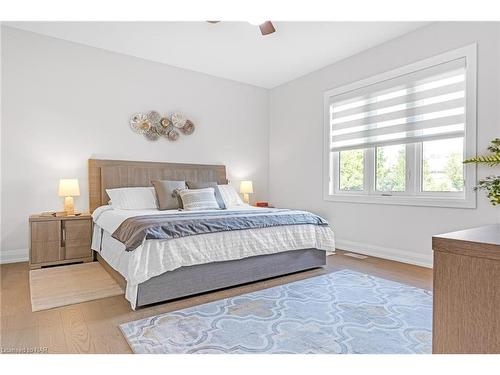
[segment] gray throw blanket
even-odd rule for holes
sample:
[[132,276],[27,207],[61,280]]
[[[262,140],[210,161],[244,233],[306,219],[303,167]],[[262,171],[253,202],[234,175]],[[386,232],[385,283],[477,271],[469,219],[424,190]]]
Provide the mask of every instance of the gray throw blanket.
[[263,228],[269,227],[306,224],[322,226],[328,226],[328,222],[322,218],[309,212],[284,209],[260,209],[258,210],[224,211],[215,211],[185,213],[175,213],[132,217],[125,220],[115,231],[111,236],[126,246],[126,251],[132,251],[140,245],[144,239],[161,239],[165,240],[195,235],[228,231]]

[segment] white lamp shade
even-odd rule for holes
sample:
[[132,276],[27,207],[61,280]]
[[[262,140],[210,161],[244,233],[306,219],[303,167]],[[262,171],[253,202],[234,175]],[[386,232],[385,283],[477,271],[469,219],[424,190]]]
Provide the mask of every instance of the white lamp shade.
[[253,186],[252,181],[241,181],[240,186],[240,193],[245,194],[252,194],[253,192]]
[[58,195],[62,197],[74,196],[78,196],[80,195],[79,184],[77,179],[61,179],[60,178]]

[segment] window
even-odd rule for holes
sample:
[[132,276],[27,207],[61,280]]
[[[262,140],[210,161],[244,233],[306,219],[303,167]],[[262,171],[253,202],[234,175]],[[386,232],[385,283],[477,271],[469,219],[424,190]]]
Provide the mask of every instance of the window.
[[339,188],[344,191],[362,191],[364,184],[364,154],[363,150],[356,149],[358,150],[348,150],[339,152],[340,165]]
[[406,189],[406,149],[404,145],[389,145],[391,146],[376,147],[375,151],[376,159],[375,168],[376,190],[382,192],[404,192]]
[[476,120],[476,45],[471,45],[358,82],[325,92],[325,165],[324,188],[326,200],[350,201],[356,202],[464,207],[475,207],[475,195],[472,188],[475,183],[475,165],[464,166],[462,160],[475,154]]
[[422,181],[422,190],[429,192],[440,192],[463,191],[464,186],[463,181],[463,167],[462,160],[464,160],[463,153],[463,138],[453,138],[451,139],[423,142],[422,147],[422,172],[423,176]]

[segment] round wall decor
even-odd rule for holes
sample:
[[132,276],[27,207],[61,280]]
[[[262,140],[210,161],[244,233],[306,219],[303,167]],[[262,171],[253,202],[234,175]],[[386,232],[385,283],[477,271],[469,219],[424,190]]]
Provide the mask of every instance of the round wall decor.
[[193,123],[189,120],[187,120],[184,126],[180,129],[183,134],[188,135],[192,134],[193,133],[195,128]]
[[158,112],[154,111],[150,111],[147,115],[147,117],[150,122],[153,126],[156,126],[158,123],[159,125],[162,118],[160,114]]
[[177,112],[175,113],[173,113],[171,117],[171,120],[174,126],[178,128],[182,128],[185,124],[187,120],[185,116],[181,113]]
[[157,141],[160,137],[164,137],[171,141],[175,141],[180,137],[180,133],[187,135],[194,133],[195,126],[193,122],[186,118],[182,113],[176,112],[172,114],[170,118],[166,116],[162,117],[157,111],[149,111],[147,114],[137,113],[132,116],[130,122],[131,129],[136,133],[143,134],[148,141]]
[[140,134],[143,134],[149,131],[151,127],[151,124],[148,119],[146,115],[139,113],[135,113],[132,117],[130,121],[130,125],[133,131],[134,131]]

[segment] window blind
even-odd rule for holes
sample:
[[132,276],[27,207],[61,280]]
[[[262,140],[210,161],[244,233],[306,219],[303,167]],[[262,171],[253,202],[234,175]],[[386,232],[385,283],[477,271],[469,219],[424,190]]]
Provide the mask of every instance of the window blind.
[[330,97],[330,139],[331,151],[376,147],[394,144],[414,143],[429,140],[458,137],[463,136],[465,127],[466,81],[466,69],[465,58],[460,58],[363,87]]

